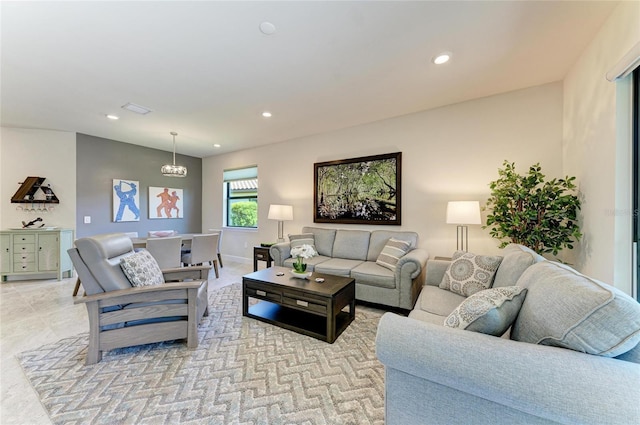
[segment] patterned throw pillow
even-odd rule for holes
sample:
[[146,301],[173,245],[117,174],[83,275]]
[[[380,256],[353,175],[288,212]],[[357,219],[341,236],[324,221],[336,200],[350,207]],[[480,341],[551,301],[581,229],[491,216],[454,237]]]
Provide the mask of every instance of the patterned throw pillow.
[[120,260],[120,264],[123,271],[132,285],[132,286],[137,287],[163,284],[165,281],[161,270],[155,258],[146,250],[141,250]]
[[395,272],[395,269],[399,259],[405,255],[410,249],[410,242],[393,238],[390,238],[376,260],[376,263]]
[[439,287],[453,292],[466,297],[482,290],[490,288],[493,282],[494,277],[503,257],[499,256],[483,256],[461,251],[456,251],[453,255],[451,263],[447,269]]
[[304,233],[302,234],[292,235],[288,235],[290,242],[290,247],[293,248],[298,247],[304,245],[309,245],[313,248],[316,253],[318,251],[315,247],[314,233]]
[[527,289],[517,286],[509,286],[482,290],[470,296],[457,307],[445,320],[444,325],[448,327],[462,329],[497,336],[503,335],[516,319],[526,296]]

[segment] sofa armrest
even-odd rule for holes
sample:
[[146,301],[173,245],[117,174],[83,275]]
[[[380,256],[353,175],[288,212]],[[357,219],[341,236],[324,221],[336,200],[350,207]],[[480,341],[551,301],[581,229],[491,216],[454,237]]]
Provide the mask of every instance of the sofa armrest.
[[290,242],[283,242],[274,244],[270,247],[269,252],[274,262],[274,266],[283,266],[283,262],[291,256],[290,253],[291,248],[290,246]]
[[413,279],[420,275],[425,269],[429,256],[428,252],[423,249],[417,248],[408,252],[407,254],[400,258],[396,266],[396,279],[399,279],[403,275],[407,275],[412,279]]
[[640,364],[581,353],[566,349],[519,342],[468,331],[453,329],[399,316],[387,312],[380,320],[376,341],[377,357],[385,366],[452,389],[552,421],[563,423],[638,423],[640,415]]
[[410,251],[407,254],[400,258],[396,266],[394,278],[397,286],[399,299],[398,300],[398,306],[408,310],[412,309],[421,289],[424,284],[424,277],[425,269],[429,256],[426,250],[417,248]]
[[434,286],[439,286],[451,261],[445,260],[428,260],[426,268],[426,280],[424,284]]

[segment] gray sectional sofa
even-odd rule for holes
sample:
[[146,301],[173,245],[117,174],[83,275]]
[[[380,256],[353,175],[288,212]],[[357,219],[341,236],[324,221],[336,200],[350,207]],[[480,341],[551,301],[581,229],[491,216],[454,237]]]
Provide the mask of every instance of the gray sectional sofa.
[[[313,234],[313,239],[318,255],[306,260],[307,270],[334,275],[354,277],[356,284],[356,299],[360,300],[408,310],[412,309],[424,282],[424,275],[428,254],[424,249],[417,248],[418,236],[416,232],[377,230],[372,231],[303,227],[301,234]],[[375,263],[390,238],[409,242],[410,250],[398,260],[395,271]],[[295,260],[290,254],[291,246],[290,241],[271,245],[270,252],[276,266],[292,267]]]
[[514,285],[527,289],[511,328],[501,337],[444,326],[445,319],[467,298],[439,287],[450,262],[430,260],[427,266],[426,284],[409,318],[386,312],[379,324],[376,344],[377,356],[385,366],[386,424],[546,424],[553,423],[576,424],[640,424],[640,306],[636,301],[612,287],[580,274],[567,266],[546,260],[524,247],[511,244],[505,251],[492,285],[498,292]]

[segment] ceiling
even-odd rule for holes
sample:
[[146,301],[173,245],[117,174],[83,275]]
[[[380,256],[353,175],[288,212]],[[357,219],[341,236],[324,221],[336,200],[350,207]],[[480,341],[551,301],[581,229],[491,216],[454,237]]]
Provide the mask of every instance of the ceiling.
[[[77,132],[168,151],[172,149],[171,131],[177,132],[177,153],[203,157],[330,131],[480,97],[561,80],[612,11],[618,2],[572,1],[532,2],[528,1],[328,2],[253,2],[157,1],[123,2],[1,2],[1,122],[3,126]],[[120,108],[129,101],[154,111],[143,116]],[[437,66],[430,61],[441,50],[454,53],[451,62]],[[277,32],[267,36],[258,29],[262,22],[272,22]],[[106,113],[121,117],[116,122],[105,118]],[[266,110],[274,114],[270,119],[260,116]]]

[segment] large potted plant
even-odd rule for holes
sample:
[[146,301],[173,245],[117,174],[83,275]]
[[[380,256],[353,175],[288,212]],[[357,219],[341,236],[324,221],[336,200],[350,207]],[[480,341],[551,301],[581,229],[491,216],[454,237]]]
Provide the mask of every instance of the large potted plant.
[[573,249],[573,243],[582,237],[577,219],[577,214],[580,208],[580,200],[576,194],[575,177],[567,177],[563,179],[553,179],[545,182],[539,163],[530,167],[526,175],[517,174],[514,164],[505,160],[502,169],[498,170],[499,178],[490,183],[491,194],[484,209],[489,211],[485,228],[490,228],[491,236],[501,240],[501,248],[510,243],[517,243],[527,246],[540,254],[551,253],[555,256],[564,248]]

